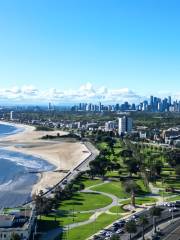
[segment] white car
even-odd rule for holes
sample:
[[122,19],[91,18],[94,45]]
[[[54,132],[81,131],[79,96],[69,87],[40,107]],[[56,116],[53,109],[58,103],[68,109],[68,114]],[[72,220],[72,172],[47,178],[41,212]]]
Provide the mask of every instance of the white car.
[[119,229],[115,232],[118,234],[119,234],[123,233],[123,229]]

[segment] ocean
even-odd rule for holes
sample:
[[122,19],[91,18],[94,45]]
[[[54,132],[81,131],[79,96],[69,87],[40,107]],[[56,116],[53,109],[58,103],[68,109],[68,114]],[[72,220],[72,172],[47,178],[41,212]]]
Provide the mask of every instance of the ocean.
[[[19,206],[25,203],[31,199],[31,193],[33,185],[38,181],[38,177],[36,172],[51,171],[56,167],[50,164],[46,161],[40,158],[30,155],[28,155],[17,152],[6,150],[6,148],[0,145],[0,208],[9,207],[14,207]],[[22,128],[18,128],[10,125],[0,124],[0,137],[5,136],[16,133],[23,130]]]

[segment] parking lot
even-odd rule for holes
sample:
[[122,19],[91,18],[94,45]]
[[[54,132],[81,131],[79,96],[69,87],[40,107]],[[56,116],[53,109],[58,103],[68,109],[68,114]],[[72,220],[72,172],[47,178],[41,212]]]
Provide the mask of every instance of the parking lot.
[[[101,230],[101,231],[92,238],[90,239],[99,240],[110,240],[113,235],[119,235],[121,240],[129,240],[129,233],[127,233],[125,229],[126,223],[130,221],[134,221],[136,223],[137,231],[136,233],[131,235],[132,239],[138,239],[136,240],[142,239],[142,227],[139,220],[141,216],[145,215],[148,219],[148,223],[145,227],[145,232],[151,232],[148,236],[148,238],[153,240],[164,239],[165,235],[165,232],[159,230],[157,225],[157,232],[158,233],[153,233],[153,231],[151,231],[153,227],[153,218],[151,214],[150,213],[150,209],[152,208],[149,208],[133,214],[131,216],[127,218],[121,219],[112,224],[111,226],[106,229]],[[176,217],[180,216],[180,204],[178,201],[175,203],[163,203],[158,206],[161,208],[161,215],[160,217],[156,217],[156,222],[158,226],[160,223],[167,222],[168,220],[169,225]]]

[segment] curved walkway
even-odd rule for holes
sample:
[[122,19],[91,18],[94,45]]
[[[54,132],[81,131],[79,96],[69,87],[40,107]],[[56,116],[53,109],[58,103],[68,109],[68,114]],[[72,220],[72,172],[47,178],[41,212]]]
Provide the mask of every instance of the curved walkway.
[[[108,197],[112,199],[112,203],[102,208],[97,209],[93,210],[83,211],[76,211],[75,214],[76,212],[81,213],[93,213],[88,220],[82,222],[74,223],[70,224],[65,226],[64,229],[69,230],[74,228],[77,227],[92,223],[96,220],[98,216],[104,213],[113,214],[115,214],[108,211],[113,207],[119,205],[119,201],[122,199],[120,199],[114,195],[112,194],[98,191],[90,190],[95,187],[103,185],[111,181],[103,181],[105,182],[101,183],[88,187],[81,191],[81,192],[88,193],[95,193],[103,195]],[[53,239],[59,235],[62,231],[62,229],[60,228],[58,228],[51,231],[50,231],[44,235],[43,235],[41,239],[44,240],[49,239],[47,240]],[[124,215],[124,217],[128,215],[127,213],[122,215]]]

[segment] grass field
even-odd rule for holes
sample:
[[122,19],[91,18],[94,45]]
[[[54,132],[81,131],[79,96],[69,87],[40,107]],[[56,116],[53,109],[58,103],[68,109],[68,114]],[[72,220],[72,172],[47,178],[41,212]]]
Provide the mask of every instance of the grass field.
[[103,182],[101,179],[93,179],[93,180],[86,178],[84,178],[82,182],[84,184],[85,188],[91,187],[91,186],[99,184]]
[[[118,181],[119,182],[113,181],[108,183],[107,183],[100,186],[94,187],[92,187],[92,190],[108,193],[112,194],[118,197],[119,198],[126,198],[130,196],[131,195],[125,192],[122,184],[123,184],[122,182]],[[149,188],[145,187],[145,186],[142,180],[140,179],[136,180],[136,182],[140,188],[139,195],[144,195],[149,193]]]
[[102,180],[98,178],[90,179],[90,178],[86,176],[83,176],[79,177],[77,180],[76,178],[75,185],[79,186],[77,185],[82,184],[84,185],[84,188],[87,188],[92,186],[103,182]]
[[141,179],[137,179],[139,180],[136,180],[137,185],[140,187],[140,191],[139,194],[142,195],[148,194],[150,191],[148,186],[147,188],[144,184],[143,180]]
[[167,198],[166,201],[175,201],[180,200],[180,194],[179,196],[171,197]]
[[125,213],[126,211],[120,206],[115,206],[110,209],[108,210],[113,213],[119,213],[117,214],[121,213]]
[[94,187],[93,186],[92,190],[108,193],[109,193],[118,197],[119,198],[125,198],[129,196],[129,194],[127,194],[124,190],[122,186],[122,183],[121,182],[117,182],[113,181],[108,183],[107,183],[100,186]]
[[85,211],[92,210],[104,207],[112,203],[112,199],[106,196],[100,194],[94,193],[80,193],[78,192],[77,194],[76,192],[70,200],[64,200],[59,206],[58,210],[60,210],[65,211],[63,210],[70,211]]
[[170,178],[166,179],[165,184],[170,187],[174,187],[176,189],[180,189],[180,180],[175,178],[174,176],[174,178]]
[[63,226],[71,224],[75,222],[82,222],[88,220],[92,214],[90,213],[67,213],[69,212],[62,214],[50,214],[45,216],[41,216],[41,219],[38,219],[39,232],[40,231],[45,231],[53,229],[59,226]]
[[[155,198],[151,197],[140,197],[136,198],[136,201],[135,201],[137,205],[148,204],[152,204],[156,203],[157,200]],[[126,204],[130,204],[131,200],[130,202],[130,199],[129,199],[119,202],[124,205]]]
[[[69,231],[68,238],[68,239],[75,240],[84,240],[97,232],[101,230],[116,220],[120,218],[120,214],[119,216],[115,215],[107,214],[103,213],[105,214],[101,214],[94,223],[89,224],[79,227],[73,229]],[[62,237],[61,239],[66,239]]]

